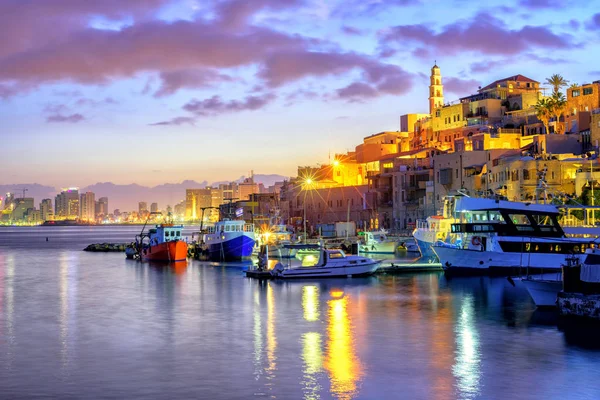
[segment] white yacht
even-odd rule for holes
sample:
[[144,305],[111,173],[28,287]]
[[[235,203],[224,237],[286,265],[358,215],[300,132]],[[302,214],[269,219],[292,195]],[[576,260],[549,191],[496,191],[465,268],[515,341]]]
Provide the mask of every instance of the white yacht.
[[316,264],[308,266],[302,266],[285,268],[281,263],[278,263],[271,272],[276,277],[285,279],[298,278],[313,278],[359,276],[365,276],[373,274],[379,267],[381,260],[375,260],[360,256],[348,256],[341,250],[336,249],[332,250],[328,249],[321,249],[319,258]]
[[362,253],[385,254],[394,254],[399,244],[395,238],[388,238],[386,230],[381,230],[372,232],[368,231],[363,232],[359,232],[359,251]]
[[451,224],[451,233],[457,235],[457,241],[453,244],[438,242],[432,247],[447,273],[482,274],[496,273],[505,275],[520,274],[526,271],[531,274],[555,271],[560,270],[565,254],[582,253],[592,244],[590,239],[567,238],[558,221],[559,212],[556,206],[515,202],[500,200],[463,197],[456,199],[455,210],[457,222]]

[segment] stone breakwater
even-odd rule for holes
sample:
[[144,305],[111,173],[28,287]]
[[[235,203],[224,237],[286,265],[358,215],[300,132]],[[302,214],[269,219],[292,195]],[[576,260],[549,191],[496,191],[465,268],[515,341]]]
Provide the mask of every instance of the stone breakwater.
[[91,244],[87,246],[87,247],[83,249],[84,251],[95,252],[124,252],[128,244],[129,243],[101,243],[97,244]]

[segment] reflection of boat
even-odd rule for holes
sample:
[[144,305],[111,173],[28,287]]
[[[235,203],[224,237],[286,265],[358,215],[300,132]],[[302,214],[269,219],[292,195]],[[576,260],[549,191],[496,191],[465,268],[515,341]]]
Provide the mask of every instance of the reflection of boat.
[[388,238],[386,231],[382,230],[374,232],[359,232],[359,251],[362,253],[371,253],[394,254],[398,243],[396,239]]
[[246,223],[242,220],[223,220],[208,228],[203,241],[201,248],[207,252],[211,260],[237,260],[251,256],[255,241],[254,225]]
[[279,262],[272,271],[272,274],[280,278],[288,279],[293,278],[337,277],[346,276],[365,276],[373,274],[379,266],[382,260],[375,260],[360,256],[346,256],[342,250],[335,250],[321,249],[319,259],[316,264],[309,266],[303,266],[286,268]]
[[182,225],[165,224],[161,224],[149,230],[147,234],[142,233],[136,237],[136,248],[140,259],[151,261],[162,261],[173,262],[186,260],[187,256],[187,243],[181,240]]

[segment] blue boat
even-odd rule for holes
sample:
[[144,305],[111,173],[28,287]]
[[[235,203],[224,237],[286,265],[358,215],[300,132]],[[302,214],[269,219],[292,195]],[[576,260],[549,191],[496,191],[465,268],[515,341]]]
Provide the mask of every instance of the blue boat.
[[255,243],[254,225],[246,223],[242,220],[225,220],[217,222],[213,227],[208,227],[207,232],[204,236],[204,245],[211,261],[231,261],[240,260],[251,256]]

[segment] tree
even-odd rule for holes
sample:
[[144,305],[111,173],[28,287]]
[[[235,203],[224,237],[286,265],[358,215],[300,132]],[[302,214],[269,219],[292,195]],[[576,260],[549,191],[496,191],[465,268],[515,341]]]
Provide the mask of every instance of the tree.
[[559,93],[561,88],[567,86],[569,82],[563,77],[559,74],[554,74],[547,78],[545,83],[553,87],[553,94]]
[[555,133],[560,134],[564,134],[566,129],[565,124],[561,119],[566,112],[567,106],[567,101],[564,95],[560,92],[556,92],[549,98],[549,106],[551,115],[556,121]]
[[545,98],[541,98],[534,106],[536,113],[537,118],[542,122],[545,128],[546,134],[550,133],[549,132],[549,121],[551,117],[552,113],[549,99]]

